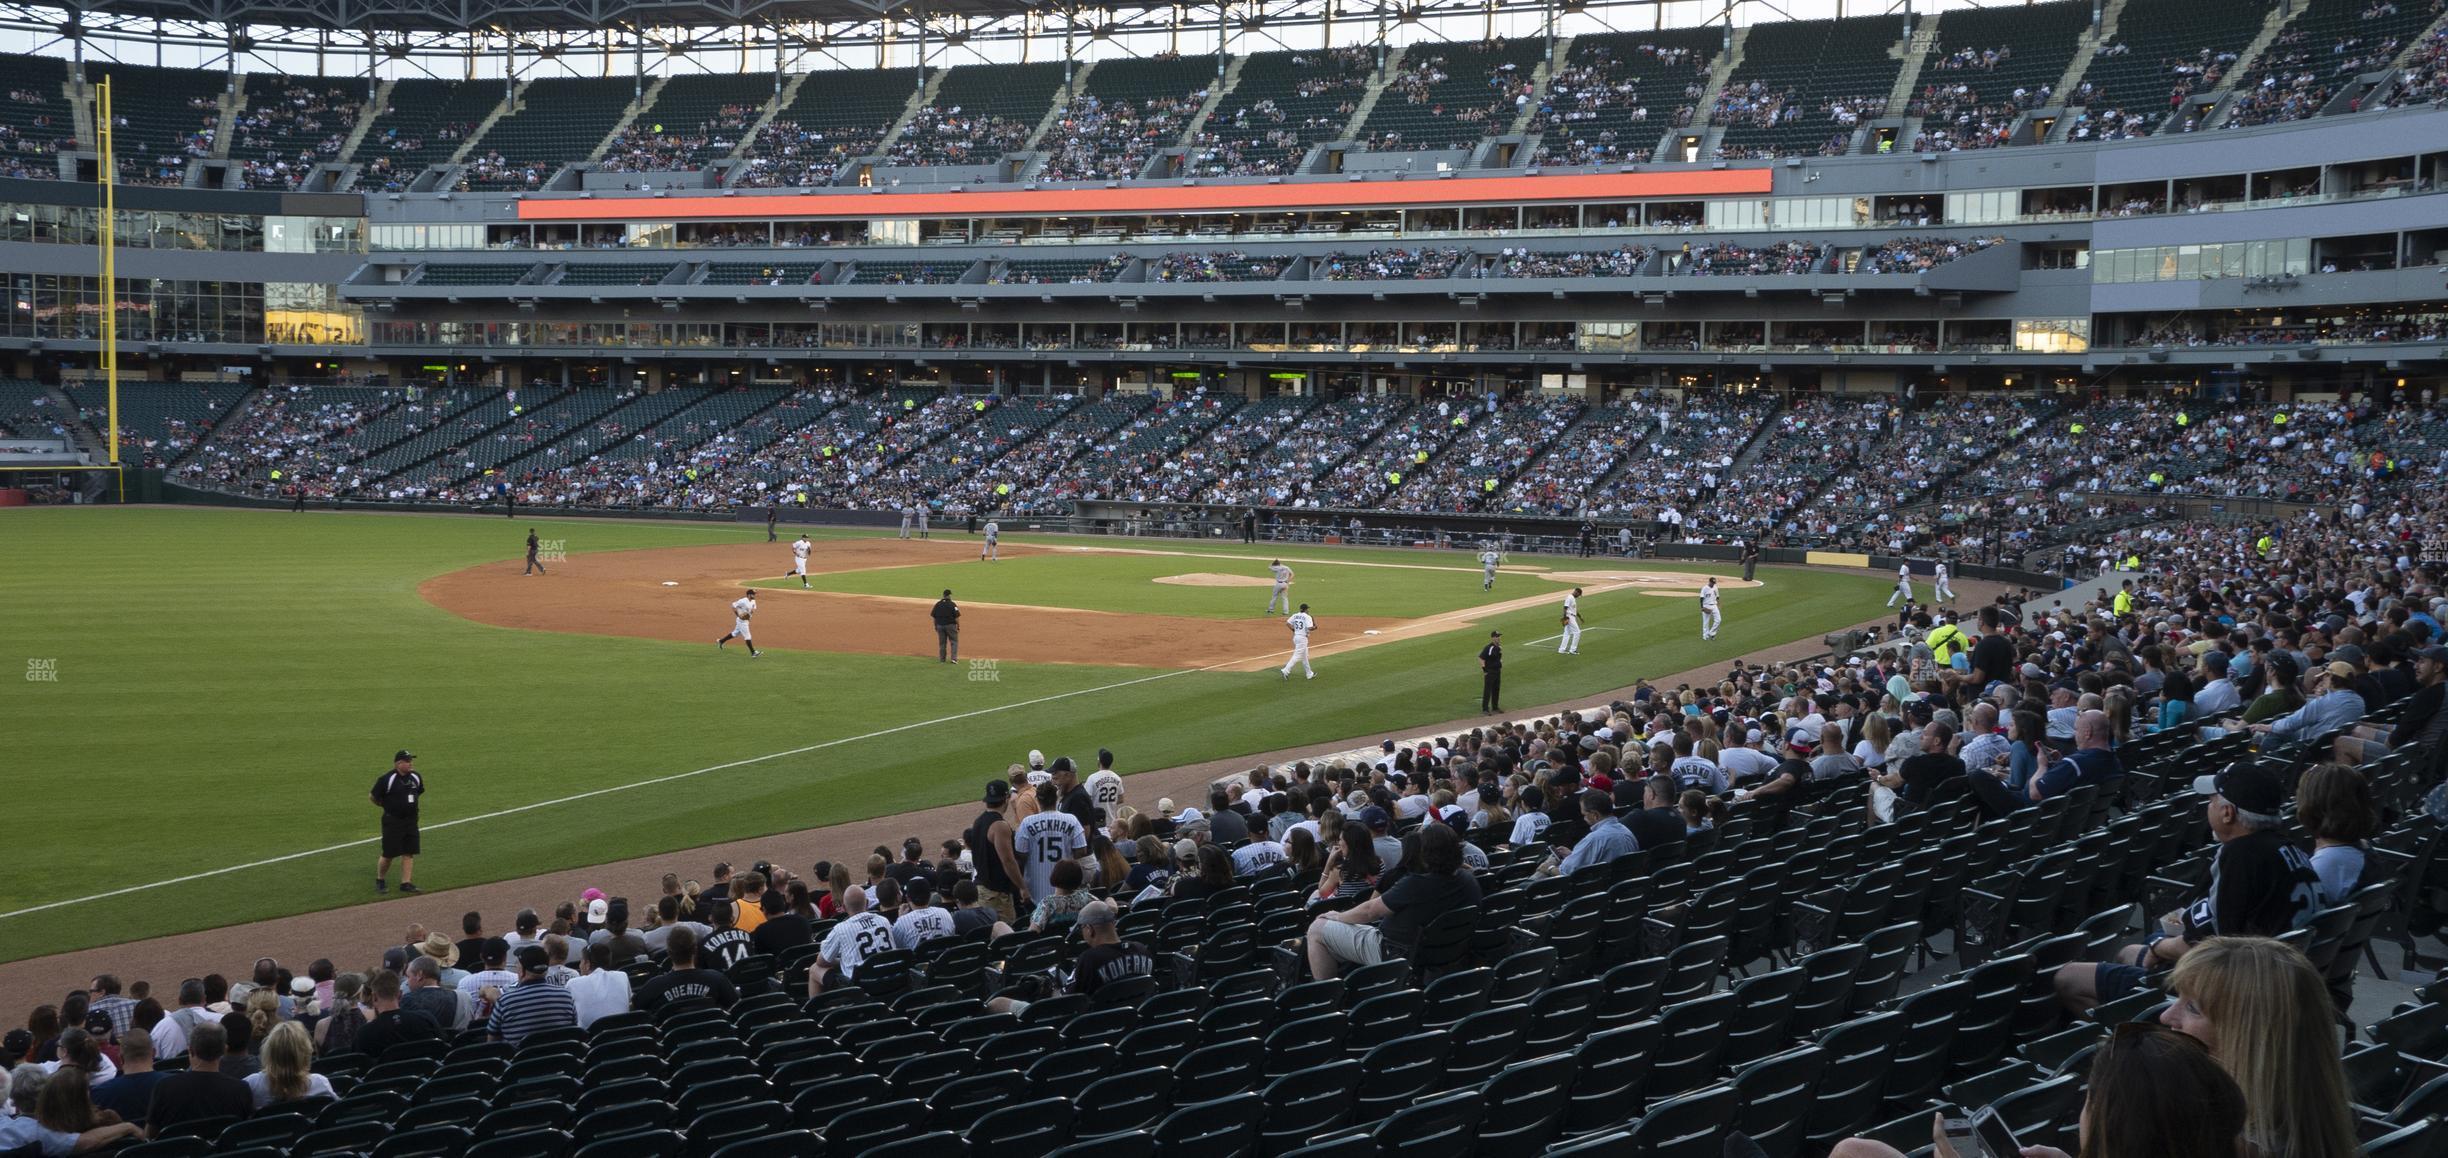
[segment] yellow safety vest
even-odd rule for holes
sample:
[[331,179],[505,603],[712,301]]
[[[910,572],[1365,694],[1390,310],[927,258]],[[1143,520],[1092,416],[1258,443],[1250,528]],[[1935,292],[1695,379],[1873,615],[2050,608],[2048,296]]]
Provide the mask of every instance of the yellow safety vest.
[[2132,597],[2129,591],[2119,590],[2112,601],[2112,607],[2115,613],[2120,616],[2130,614],[2132,607]]

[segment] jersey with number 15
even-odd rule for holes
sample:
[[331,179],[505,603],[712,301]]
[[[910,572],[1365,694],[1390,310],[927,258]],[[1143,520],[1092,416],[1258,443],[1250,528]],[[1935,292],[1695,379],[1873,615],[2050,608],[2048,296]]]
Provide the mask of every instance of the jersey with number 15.
[[1014,851],[1023,871],[1026,887],[1032,899],[1050,896],[1053,892],[1049,877],[1055,864],[1077,856],[1088,848],[1086,834],[1079,821],[1068,813],[1055,810],[1035,814],[1021,821],[1014,834]]

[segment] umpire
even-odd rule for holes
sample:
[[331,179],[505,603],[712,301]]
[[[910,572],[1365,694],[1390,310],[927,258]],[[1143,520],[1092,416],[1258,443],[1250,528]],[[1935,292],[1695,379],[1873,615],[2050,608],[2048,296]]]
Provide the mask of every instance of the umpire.
[[962,613],[952,599],[952,590],[944,589],[942,597],[932,608],[930,613],[938,640],[938,662],[958,662],[959,635],[958,621]]
[[388,873],[393,860],[398,858],[401,868],[400,892],[413,894],[421,891],[412,882],[414,859],[420,850],[418,815],[425,784],[413,766],[416,756],[406,749],[395,753],[393,769],[378,778],[371,791],[371,801],[384,811],[381,826],[381,847],[375,883],[377,893],[386,891]]
[[1483,692],[1481,710],[1493,713],[1502,711],[1499,704],[1502,663],[1501,631],[1491,631],[1489,641],[1478,655],[1483,671]]

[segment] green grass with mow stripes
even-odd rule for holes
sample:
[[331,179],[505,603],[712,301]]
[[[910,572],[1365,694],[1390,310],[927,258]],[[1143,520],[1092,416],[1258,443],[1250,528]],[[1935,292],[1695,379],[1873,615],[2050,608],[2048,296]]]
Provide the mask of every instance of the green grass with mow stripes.
[[[528,520],[166,508],[44,508],[0,512],[1,800],[15,823],[0,874],[0,961],[373,900],[370,845],[229,869],[371,838],[376,817],[364,794],[395,748],[415,748],[429,782],[420,884],[447,888],[958,802],[1027,748],[1082,754],[1109,745],[1127,772],[1333,739],[1467,715],[1477,704],[1479,627],[1322,659],[1317,682],[1282,684],[1271,674],[1005,663],[992,683],[924,658],[779,651],[757,662],[698,643],[532,632],[476,625],[423,602],[416,586],[432,575],[519,555]],[[1531,642],[1556,630],[1552,605],[1491,618],[1512,642],[1507,702],[1527,705],[1598,691],[1821,632],[1875,613],[1885,585],[1846,574],[1774,571],[1765,589],[1728,591],[1721,638],[1699,642],[1693,602],[1624,592],[1588,598],[1584,654],[1567,659]],[[1266,590],[1158,587],[1149,572],[1258,569],[1260,548],[1138,539],[1127,545],[1243,558],[1087,555],[954,568],[972,600],[1009,587],[1018,602],[1255,615]],[[1508,575],[1483,597],[1472,573],[1339,567],[1320,560],[1471,566],[1466,554],[1286,547],[1303,595],[1327,614],[1412,615],[1552,589],[1545,581]],[[533,524],[577,553],[761,540],[763,528],[538,518]],[[486,819],[500,811],[816,745],[815,750]]]

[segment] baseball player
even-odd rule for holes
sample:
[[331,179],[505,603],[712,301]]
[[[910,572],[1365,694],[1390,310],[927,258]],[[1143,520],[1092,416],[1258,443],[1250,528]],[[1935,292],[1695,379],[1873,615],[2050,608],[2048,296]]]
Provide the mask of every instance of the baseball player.
[[901,511],[901,517],[898,538],[905,540],[910,539],[913,524],[916,518],[916,511],[914,507],[906,504]]
[[729,633],[717,640],[718,649],[724,646],[734,637],[746,643],[750,656],[755,659],[759,654],[753,643],[750,622],[758,606],[755,589],[748,589],[743,597],[732,602],[731,606],[735,616],[735,623]]
[[1913,600],[1909,564],[1900,564],[1898,570],[1897,587],[1888,600],[1886,606],[1895,606],[1899,600],[1909,606]]
[[980,561],[999,561],[999,522],[989,520],[985,525],[983,531],[984,537],[981,546]]
[[1713,639],[1717,633],[1722,621],[1719,599],[1719,590],[1716,577],[1710,575],[1705,582],[1700,594],[1702,634],[1703,641]]
[[1271,562],[1269,569],[1273,577],[1273,589],[1264,613],[1271,614],[1275,612],[1280,600],[1283,607],[1288,608],[1293,604],[1288,595],[1288,587],[1294,583],[1294,571],[1278,559]]
[[929,529],[930,509],[926,503],[922,502],[916,505],[916,513],[918,537],[921,541],[929,539]]
[[792,544],[793,562],[792,573],[802,579],[802,588],[807,590],[810,586],[807,568],[809,555],[812,545],[810,540],[803,532]]
[[540,540],[532,527],[526,538],[526,570],[521,574],[540,573],[548,573],[540,560]]
[[1488,545],[1478,557],[1483,569],[1483,591],[1491,590],[1502,556],[1493,545]]
[[1955,601],[1955,594],[1952,590],[1950,580],[1950,571],[1947,565],[1942,561],[1935,564],[1934,575],[1934,602],[1951,603]]
[[1562,629],[1557,650],[1558,654],[1577,654],[1582,629],[1578,607],[1578,600],[1583,593],[1581,588],[1575,587],[1563,600]]
[[1309,605],[1302,603],[1297,611],[1285,620],[1292,633],[1293,644],[1290,658],[1279,673],[1279,679],[1288,680],[1289,673],[1296,664],[1305,671],[1305,678],[1314,679],[1314,672],[1309,663],[1309,634],[1314,629],[1315,621],[1309,613]]

